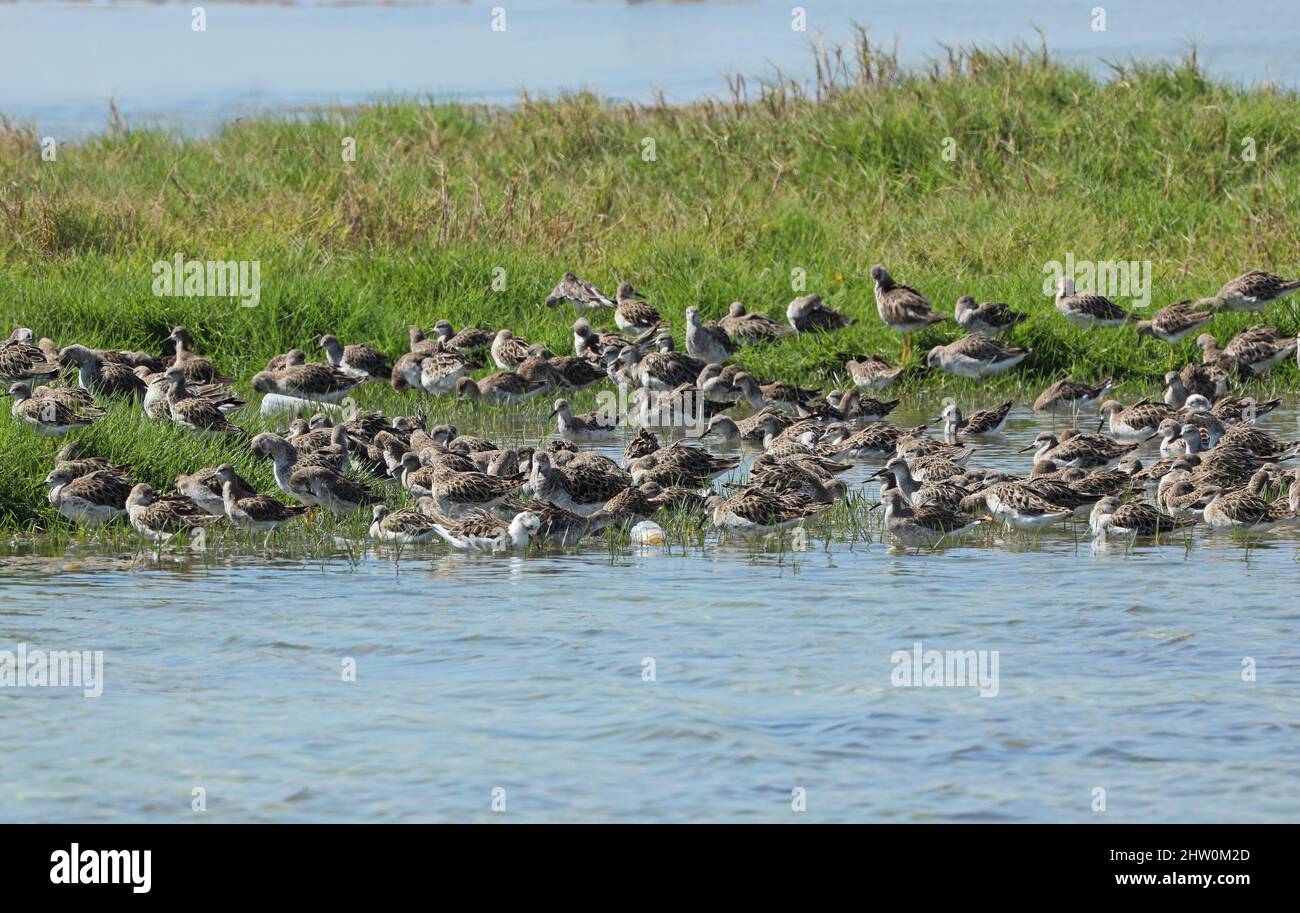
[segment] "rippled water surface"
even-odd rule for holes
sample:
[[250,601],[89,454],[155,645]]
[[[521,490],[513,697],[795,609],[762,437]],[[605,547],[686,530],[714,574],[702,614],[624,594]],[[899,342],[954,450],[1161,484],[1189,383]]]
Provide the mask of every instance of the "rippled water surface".
[[[505,820],[1022,821],[1280,820],[1300,817],[1300,659],[1299,534],[1272,534],[1250,544],[1200,531],[1175,545],[1095,548],[1081,526],[1039,535],[967,539],[940,551],[900,551],[882,542],[809,537],[807,549],[707,540],[703,547],[611,550],[603,543],[544,557],[468,557],[433,548],[395,560],[386,553],[319,561],[78,552],[41,556],[25,543],[9,543],[0,564],[0,648],[103,650],[106,685],[97,700],[66,689],[0,689],[0,716],[9,735],[0,781],[0,820],[192,821],[192,790],[206,790],[205,820],[494,820],[493,789],[505,789]],[[987,698],[971,687],[893,687],[891,655],[919,641],[928,649],[999,651],[998,694]],[[1041,425],[1018,409],[1004,438],[978,451],[979,465],[1028,468],[1015,452]],[[1285,439],[1300,436],[1295,411],[1262,418],[1260,426]],[[874,500],[865,466],[849,477]],[[356,660],[356,682],[340,680],[346,657]],[[807,812],[790,809],[796,788],[806,790]],[[1096,788],[1105,789],[1106,812],[1092,811]],[[1257,680],[1242,681],[1244,659],[1253,659]],[[646,658],[653,658],[654,681],[643,680]]]

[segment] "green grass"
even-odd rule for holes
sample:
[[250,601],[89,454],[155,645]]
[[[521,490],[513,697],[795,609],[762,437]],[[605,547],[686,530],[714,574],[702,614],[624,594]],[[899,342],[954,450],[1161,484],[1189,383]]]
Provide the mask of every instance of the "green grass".
[[[899,339],[876,318],[867,268],[880,261],[948,313],[959,294],[1009,302],[1033,315],[1011,338],[1034,352],[1015,376],[982,386],[945,377],[942,391],[975,399],[1013,392],[1031,396],[1049,379],[1118,377],[1127,396],[1152,393],[1166,365],[1165,344],[1123,330],[1083,331],[1066,325],[1042,291],[1044,263],[1054,260],[1151,260],[1154,306],[1214,293],[1223,280],[1252,267],[1299,273],[1296,187],[1300,187],[1299,97],[1290,91],[1228,86],[1206,78],[1193,60],[1117,67],[1106,81],[1057,62],[1043,49],[957,49],[933,66],[908,72],[862,37],[855,46],[822,54],[815,90],[772,81],[721,100],[677,108],[614,105],[588,95],[522,100],[509,110],[400,101],[303,117],[244,120],[199,141],[115,126],[100,138],[59,148],[56,162],[42,162],[36,131],[18,124],[0,129],[0,319],[59,341],[155,350],[173,324],[189,325],[200,351],[246,379],[272,355],[328,332],[402,352],[411,323],[505,326],[558,352],[569,350],[572,313],[539,306],[565,268],[611,288],[626,278],[662,309],[680,338],[682,310],[693,303],[717,318],[735,298],[777,317],[794,294],[791,271],[858,322],[845,331],[746,350],[739,359],[762,376],[841,385],[844,354],[899,352]],[[142,480],[165,484],[177,473],[237,456],[229,446],[196,440],[116,412],[87,435],[91,450],[134,465]],[[39,484],[59,443],[37,438],[0,415],[0,529],[57,526]],[[226,300],[153,297],[151,264],[181,251],[188,257],[261,261],[261,306],[243,309]],[[940,381],[920,368],[926,347],[957,335],[951,323],[920,338],[905,391],[935,391]],[[428,404],[433,416],[471,429],[482,415],[444,401]],[[362,404],[413,413],[420,398],[368,390]],[[1270,310],[1267,321],[1292,334],[1300,323],[1293,303]],[[1295,389],[1296,366],[1280,368],[1260,392]],[[1225,314],[1211,327],[1224,340],[1252,318]],[[236,462],[269,488],[269,473],[240,453]],[[342,138],[356,138],[356,162],[342,161]],[[1247,136],[1255,141],[1255,161],[1240,156]],[[495,269],[505,270],[506,289],[492,289]],[[1190,340],[1177,352],[1180,364],[1195,354]],[[645,138],[654,139],[655,161],[644,160]],[[956,160],[942,156],[948,137],[955,141]]]

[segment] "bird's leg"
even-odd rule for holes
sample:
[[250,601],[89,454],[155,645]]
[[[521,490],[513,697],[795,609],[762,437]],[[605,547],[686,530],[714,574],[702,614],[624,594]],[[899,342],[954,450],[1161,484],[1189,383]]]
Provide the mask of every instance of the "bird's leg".
[[903,349],[900,358],[900,362],[905,362],[909,359],[911,352],[910,334],[904,332],[903,337]]

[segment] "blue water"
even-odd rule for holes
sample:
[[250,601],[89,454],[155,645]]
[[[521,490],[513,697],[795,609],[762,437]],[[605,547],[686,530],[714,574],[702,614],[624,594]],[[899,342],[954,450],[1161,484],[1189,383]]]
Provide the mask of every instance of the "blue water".
[[[726,94],[725,75],[812,77],[811,41],[818,36],[830,44],[848,38],[853,20],[869,26],[876,42],[896,42],[903,62],[916,64],[943,54],[942,44],[1006,45],[1017,39],[1038,47],[1037,25],[1054,53],[1104,75],[1107,61],[1177,57],[1197,42],[1200,62],[1215,74],[1240,82],[1300,83],[1299,30],[1290,1],[1260,0],[1230,9],[1212,0],[1120,0],[1094,5],[1065,0],[1010,0],[1001,3],[826,0],[805,1],[806,31],[792,30],[794,3],[778,0],[691,3],[552,0],[462,3],[436,1],[409,5],[259,5],[206,3],[206,32],[192,31],[191,3],[0,4],[0,113],[36,123],[42,134],[72,140],[106,128],[111,98],[128,124],[158,123],[189,132],[208,131],[237,116],[360,102],[393,95],[510,103],[525,89],[534,93],[588,88],[615,98],[649,101],[659,90],[670,103]],[[506,8],[505,31],[492,31],[493,7]],[[1106,9],[1105,31],[1094,31],[1093,6]]]
[[[23,543],[10,543],[0,579],[0,648],[103,650],[106,683],[99,699],[60,689],[0,689],[0,717],[11,736],[0,778],[0,820],[181,821],[609,821],[1262,821],[1300,818],[1300,779],[1294,761],[1300,734],[1300,605],[1294,597],[1300,532],[1270,534],[1251,546],[1198,530],[1186,544],[1096,548],[1081,527],[1040,535],[973,539],[934,553],[813,536],[803,551],[708,540],[687,552],[629,548],[612,555],[603,543],[548,557],[464,557],[438,547],[402,556],[371,552],[357,562],[241,558],[207,564],[190,556],[77,553],[37,560]],[[925,649],[999,651],[998,693],[984,698],[972,687],[893,687],[891,656],[919,641]],[[1028,468],[1015,453],[1043,424],[1018,409],[1004,438],[977,452],[978,465]],[[1297,437],[1295,410],[1260,421],[1274,435]],[[854,489],[875,497],[864,466],[848,474]],[[195,787],[206,790],[207,811],[190,810]],[[791,810],[793,789],[806,792],[807,812]],[[346,657],[356,660],[356,681],[341,680]],[[491,810],[496,788],[505,789],[505,813]],[[1255,662],[1257,681],[1241,680],[1246,657]],[[1092,810],[1096,788],[1105,789],[1106,811]],[[642,680],[645,659],[654,659],[654,681]]]

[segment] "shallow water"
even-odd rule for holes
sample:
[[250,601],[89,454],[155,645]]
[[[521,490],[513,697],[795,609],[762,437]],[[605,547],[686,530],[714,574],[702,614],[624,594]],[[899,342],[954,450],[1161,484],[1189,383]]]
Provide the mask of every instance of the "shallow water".
[[[778,0],[703,3],[525,0],[506,3],[505,31],[492,30],[493,3],[434,2],[392,5],[367,3],[282,5],[206,4],[206,31],[192,31],[191,3],[1,3],[0,113],[36,122],[41,135],[67,141],[106,129],[111,98],[128,124],[158,123],[188,132],[205,132],[230,119],[264,112],[363,102],[395,94],[499,103],[513,103],[523,88],[535,93],[587,88],[615,98],[647,101],[659,90],[670,103],[726,94],[725,75],[770,76],[775,70],[802,81],[813,77],[810,40],[844,41],[856,20],[870,26],[873,40],[886,45],[897,39],[903,63],[920,63],[943,55],[942,45],[1006,45],[1018,39],[1038,47],[1037,25],[1053,53],[1105,76],[1108,61],[1179,57],[1196,41],[1201,64],[1212,73],[1236,81],[1300,84],[1294,9],[1286,0],[1257,0],[1224,16],[1222,4],[1207,0],[1114,0],[1105,4],[1105,30],[1094,30],[1094,5],[1064,0],[1008,0],[1000,3],[822,0],[794,4]],[[806,12],[806,31],[792,29],[795,6]]]
[[[127,550],[32,557],[30,544],[10,543],[0,561],[0,648],[103,650],[104,694],[88,700],[76,689],[0,688],[0,714],[11,737],[0,781],[0,820],[433,821],[453,820],[1056,821],[1285,820],[1300,817],[1300,780],[1293,761],[1300,736],[1300,605],[1294,597],[1300,533],[1269,535],[1249,544],[1197,530],[1185,543],[1095,549],[1082,527],[967,540],[933,553],[811,536],[807,551],[708,539],[703,548],[610,551],[604,543],[545,557],[468,557],[430,548],[395,561],[384,553],[322,561],[132,556]],[[891,656],[919,641],[925,649],[999,651],[996,697],[972,687],[893,687]],[[1044,425],[1017,409],[1004,437],[980,449],[972,463],[1025,470],[1028,458],[1013,453]],[[1262,417],[1259,426],[1283,438],[1300,437],[1300,415],[1294,409]],[[864,466],[848,478],[875,498]],[[206,790],[206,812],[190,810],[195,787]],[[791,810],[794,789],[805,790],[807,812]],[[341,681],[346,657],[356,660],[356,681]],[[1253,659],[1258,680],[1242,681],[1243,659]],[[491,810],[496,788],[505,789],[505,814]],[[1093,811],[1096,788],[1105,789],[1106,811]],[[647,657],[654,660],[654,681],[642,680]]]

